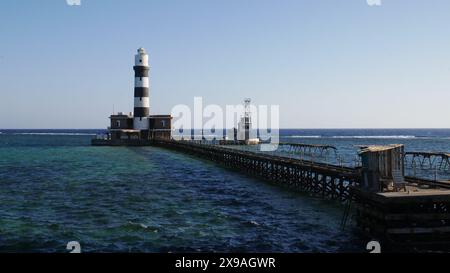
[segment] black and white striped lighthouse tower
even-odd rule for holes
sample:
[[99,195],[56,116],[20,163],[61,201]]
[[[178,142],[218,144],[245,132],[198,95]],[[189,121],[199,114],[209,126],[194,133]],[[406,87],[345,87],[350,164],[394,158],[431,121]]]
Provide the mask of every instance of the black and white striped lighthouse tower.
[[144,48],[138,48],[138,54],[135,55],[135,64],[134,68],[135,74],[134,106],[134,126],[133,126],[135,130],[148,130],[149,128],[149,75],[149,59],[147,54]]

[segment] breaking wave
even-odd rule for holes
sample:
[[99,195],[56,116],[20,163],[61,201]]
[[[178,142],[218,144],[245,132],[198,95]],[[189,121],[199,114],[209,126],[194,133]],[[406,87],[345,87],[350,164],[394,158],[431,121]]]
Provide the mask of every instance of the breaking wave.
[[353,139],[413,139],[418,137],[411,135],[391,135],[393,136],[385,135],[381,135],[379,136],[333,136],[330,138],[344,139],[348,138]]
[[298,135],[294,135],[292,136],[287,136],[287,138],[321,138],[323,137],[318,135],[316,136],[306,136]]
[[424,137],[419,137],[411,135],[371,135],[373,136],[368,135],[362,136],[358,135],[348,136],[325,136],[327,135],[320,136],[316,135],[312,136],[294,135],[290,136],[285,136],[285,138],[301,138],[305,139],[310,138],[323,138],[344,139],[407,139],[422,138],[426,138]]
[[13,135],[34,135],[51,136],[94,136],[97,134],[89,133],[10,133]]

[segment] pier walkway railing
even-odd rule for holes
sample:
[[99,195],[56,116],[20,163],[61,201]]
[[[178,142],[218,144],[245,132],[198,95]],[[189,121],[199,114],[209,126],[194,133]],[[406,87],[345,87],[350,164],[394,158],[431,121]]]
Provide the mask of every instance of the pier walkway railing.
[[351,198],[350,193],[350,186],[356,186],[359,184],[361,175],[358,169],[338,166],[308,161],[258,153],[227,148],[222,146],[212,145],[198,144],[186,141],[155,140],[152,145],[159,146],[192,154],[221,164],[227,167],[260,177],[271,182],[283,185],[327,199],[339,200],[343,202]]

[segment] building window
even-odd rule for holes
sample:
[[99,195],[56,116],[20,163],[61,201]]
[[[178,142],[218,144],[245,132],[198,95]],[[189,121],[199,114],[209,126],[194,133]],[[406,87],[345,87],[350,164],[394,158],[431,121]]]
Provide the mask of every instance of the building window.
[[140,63],[142,63],[142,59],[140,59]]
[[119,120],[117,121],[116,122],[116,127],[119,128],[120,128],[121,124]]
[[142,101],[142,97],[140,97],[140,101]]
[[164,119],[162,122],[161,120],[161,125],[164,129],[166,127],[166,123]]

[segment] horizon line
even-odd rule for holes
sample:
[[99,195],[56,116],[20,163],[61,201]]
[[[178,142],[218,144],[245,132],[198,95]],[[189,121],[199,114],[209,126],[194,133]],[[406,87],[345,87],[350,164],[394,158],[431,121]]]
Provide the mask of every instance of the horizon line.
[[[286,127],[284,128],[280,128],[277,130],[450,130],[450,127],[446,128],[442,127],[384,127],[339,127],[307,128],[290,128]],[[0,130],[107,130],[107,128],[0,128]],[[234,128],[222,128],[217,130],[231,130]],[[272,128],[260,128],[261,130],[270,129]],[[203,130],[201,129],[196,129],[192,128],[189,130]],[[253,130],[259,130],[257,127]],[[210,130],[208,129],[202,129],[205,130]]]

